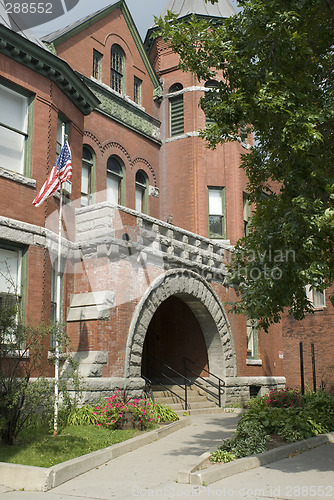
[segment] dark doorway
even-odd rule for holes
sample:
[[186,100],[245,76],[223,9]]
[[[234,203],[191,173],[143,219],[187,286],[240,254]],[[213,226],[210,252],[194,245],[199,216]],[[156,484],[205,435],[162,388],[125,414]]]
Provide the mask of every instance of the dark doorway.
[[[155,313],[149,325],[145,339],[143,348],[142,369],[142,374],[149,378],[156,378],[160,369],[162,369],[160,361],[168,365],[182,375],[185,375],[185,371],[184,358],[188,358],[196,364],[189,365],[195,373],[191,374],[187,371],[187,377],[204,376],[208,375],[203,369],[208,370],[208,356],[205,342],[201,328],[195,316],[187,304],[177,297],[173,296],[162,303]],[[172,377],[170,372],[165,367],[163,372]]]

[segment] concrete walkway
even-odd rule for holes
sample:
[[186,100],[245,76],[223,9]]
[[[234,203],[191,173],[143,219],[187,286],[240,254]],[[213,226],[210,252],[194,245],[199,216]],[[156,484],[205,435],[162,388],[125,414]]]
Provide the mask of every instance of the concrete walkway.
[[0,500],[101,500],[143,498],[234,498],[271,499],[327,499],[334,500],[334,443],[327,444],[301,454],[218,481],[208,486],[195,486],[176,483],[179,470],[192,467],[203,452],[215,450],[224,438],[230,437],[237,424],[238,417],[233,414],[218,414],[195,416],[191,417],[193,423],[160,440],[117,458],[95,469],[73,479],[45,493],[39,492],[15,491],[0,486]]

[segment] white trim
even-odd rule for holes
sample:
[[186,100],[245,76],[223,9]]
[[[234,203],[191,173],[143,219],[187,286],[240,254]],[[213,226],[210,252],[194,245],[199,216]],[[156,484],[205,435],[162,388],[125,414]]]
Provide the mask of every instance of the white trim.
[[192,137],[197,137],[199,136],[199,132],[197,131],[192,131],[194,132],[189,132],[185,133],[165,139],[162,143],[163,144],[171,142],[178,140],[187,138]]
[[36,188],[36,180],[34,179],[29,178],[17,172],[7,169],[3,167],[0,167],[0,177],[2,177],[22,184],[31,187]]
[[251,359],[247,358],[246,361],[246,365],[251,366],[262,366],[262,360],[260,359]]

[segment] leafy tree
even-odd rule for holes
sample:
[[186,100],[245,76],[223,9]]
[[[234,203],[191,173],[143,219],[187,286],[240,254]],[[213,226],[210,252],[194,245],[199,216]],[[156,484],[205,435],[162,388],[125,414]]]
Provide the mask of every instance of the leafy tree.
[[24,428],[30,425],[37,414],[44,415],[52,410],[52,386],[45,379],[41,379],[37,382],[31,383],[30,380],[33,375],[39,379],[43,364],[43,346],[45,338],[50,332],[48,328],[35,328],[23,324],[18,318],[17,306],[7,307],[1,306],[0,311],[0,435],[2,442],[13,445],[19,432]]
[[[219,79],[219,88],[205,93],[201,103],[206,115],[216,122],[201,133],[212,149],[220,143],[238,140],[246,146],[241,165],[249,179],[249,196],[254,208],[249,234],[237,243],[230,271],[230,281],[238,285],[241,300],[232,308],[236,312],[245,312],[250,318],[259,318],[259,326],[267,329],[271,323],[278,322],[285,307],[298,320],[313,309],[305,294],[305,286],[309,284],[317,289],[331,286],[334,279],[334,74],[334,48],[333,44],[334,22],[334,3],[330,0],[239,0],[240,12],[213,28],[206,22],[193,18],[187,23],[179,22],[170,12],[164,20],[156,20],[163,38],[170,41],[172,47],[180,56],[182,69],[193,72],[201,82],[214,78]],[[246,145],[245,132],[249,143],[254,132],[254,146]]]
[[[32,326],[20,320],[17,305],[0,307],[0,440],[6,444],[14,444],[19,433],[22,429],[44,422],[51,423],[54,403],[54,381],[41,376],[46,368],[46,347],[50,335],[57,335],[62,346],[67,343],[66,336],[63,332],[63,328],[53,324]],[[71,406],[72,402],[67,389],[67,382],[71,383],[75,390],[80,390],[78,378],[75,371],[77,367],[69,355],[69,363],[59,382],[59,390],[63,400],[62,408]]]

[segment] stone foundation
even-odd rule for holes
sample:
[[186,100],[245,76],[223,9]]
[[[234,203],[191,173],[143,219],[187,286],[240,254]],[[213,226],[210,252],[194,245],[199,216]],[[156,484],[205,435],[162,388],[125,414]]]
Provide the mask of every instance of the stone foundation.
[[[232,407],[238,405],[244,406],[250,398],[252,390],[256,390],[258,395],[261,396],[276,388],[280,389],[285,387],[285,377],[233,377],[225,379],[225,385],[223,388],[224,392],[222,398],[222,403],[223,407]],[[102,398],[106,398],[113,394],[116,390],[126,391],[128,397],[143,397],[145,394],[145,381],[141,378],[130,378],[114,377],[110,378],[96,377],[85,377],[83,380],[83,390],[81,400],[81,404],[95,403]]]

